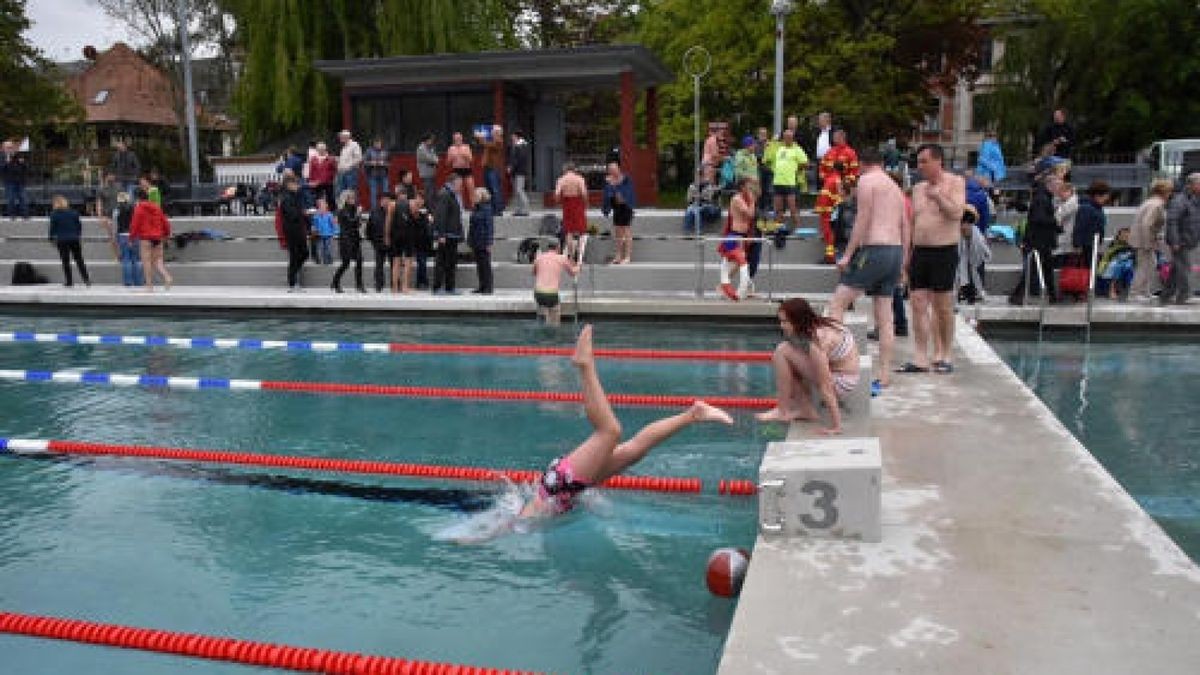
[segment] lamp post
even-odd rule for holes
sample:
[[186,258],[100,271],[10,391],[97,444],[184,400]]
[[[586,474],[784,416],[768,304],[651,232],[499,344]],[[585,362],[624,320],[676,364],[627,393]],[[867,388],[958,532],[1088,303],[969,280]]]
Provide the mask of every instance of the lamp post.
[[[704,47],[697,45],[686,50],[683,59],[684,70],[692,76],[694,85],[694,163],[693,181],[699,175],[701,164],[700,79],[710,71],[712,61],[710,53]],[[699,228],[699,221],[697,220],[696,236],[697,246],[696,281],[695,292],[696,298],[703,297],[703,258],[704,254],[703,239],[700,235]]]
[[784,44],[784,34],[786,17],[793,11],[793,0],[772,0],[770,12],[776,19],[776,30],[775,34],[776,42],[775,84],[774,93],[774,122],[773,129],[774,137],[779,138],[782,129],[783,113]]
[[701,128],[700,105],[700,81],[709,71],[711,67],[711,55],[704,47],[697,45],[686,50],[683,59],[684,70],[692,76],[694,85],[694,176],[699,172],[701,164]]
[[190,176],[189,185],[189,196],[194,198],[197,185],[199,181],[199,167],[196,116],[193,88],[189,33],[189,25],[190,11],[187,0],[180,0],[177,6],[181,51],[181,63],[183,71],[186,120],[188,135]]

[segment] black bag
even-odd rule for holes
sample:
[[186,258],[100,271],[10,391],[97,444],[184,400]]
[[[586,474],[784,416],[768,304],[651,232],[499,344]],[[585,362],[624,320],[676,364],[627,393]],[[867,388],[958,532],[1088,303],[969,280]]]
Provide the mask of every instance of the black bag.
[[537,256],[540,246],[538,237],[529,237],[522,240],[517,248],[516,259],[518,263],[531,264]]
[[12,275],[12,285],[33,285],[49,283],[49,279],[38,273],[31,263],[22,261],[14,264]]

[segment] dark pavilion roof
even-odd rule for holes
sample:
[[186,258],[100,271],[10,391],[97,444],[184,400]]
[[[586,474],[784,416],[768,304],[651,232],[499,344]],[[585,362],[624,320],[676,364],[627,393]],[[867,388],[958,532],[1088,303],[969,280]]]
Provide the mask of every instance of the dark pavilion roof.
[[341,79],[347,88],[354,89],[403,85],[436,85],[498,81],[525,83],[543,90],[563,90],[616,87],[621,71],[632,71],[635,86],[643,88],[656,86],[674,81],[675,76],[651,51],[639,45],[598,45],[568,48],[402,56],[335,61],[322,59],[314,64],[318,70]]

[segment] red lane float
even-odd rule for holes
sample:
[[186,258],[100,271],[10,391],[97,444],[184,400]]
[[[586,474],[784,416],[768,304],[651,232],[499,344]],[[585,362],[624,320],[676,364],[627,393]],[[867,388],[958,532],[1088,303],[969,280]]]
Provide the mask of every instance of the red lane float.
[[[384,385],[265,380],[260,382],[262,390],[343,395],[363,395],[420,398],[437,398],[483,400],[550,402],[559,403],[583,403],[583,397],[581,392],[559,392],[393,385]],[[686,407],[701,399],[717,407],[745,409],[769,409],[775,405],[775,399],[764,397],[701,397],[680,395],[614,394],[606,395],[612,405],[659,407]]]
[[[770,352],[722,351],[712,350],[678,350],[622,349],[594,349],[594,355],[598,358],[633,360],[686,360],[720,362],[763,363],[771,361],[772,356]],[[572,348],[552,347],[474,345],[446,345],[389,343],[389,352],[396,353],[503,355],[522,356],[550,356],[567,357],[573,354]]]
[[293,646],[78,620],[7,612],[0,612],[0,632],[21,635],[100,645],[304,672],[317,672],[341,675],[493,675],[530,672],[442,663]]
[[[98,456],[116,456],[216,464],[228,464],[318,471],[473,481],[497,481],[505,478],[518,483],[532,483],[539,479],[541,472],[528,470],[478,468],[331,458],[322,458],[152,446],[125,445],[57,440],[47,442],[47,451],[63,454]],[[634,476],[619,475],[608,479],[600,487],[611,489],[679,493],[702,493],[703,482],[697,478]]]
[[757,492],[757,486],[753,481],[745,480],[720,480],[718,486],[718,494],[736,496],[754,496]]

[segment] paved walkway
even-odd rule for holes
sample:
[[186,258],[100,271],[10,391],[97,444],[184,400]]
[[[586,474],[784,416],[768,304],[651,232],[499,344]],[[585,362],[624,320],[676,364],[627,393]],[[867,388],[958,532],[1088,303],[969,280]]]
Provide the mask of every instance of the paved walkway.
[[1196,673],[1200,656],[1200,571],[965,322],[959,322],[954,375],[896,375],[893,387],[874,402],[873,433],[881,439],[884,456],[883,541],[879,544],[759,539],[720,668],[720,673],[1050,673]]

